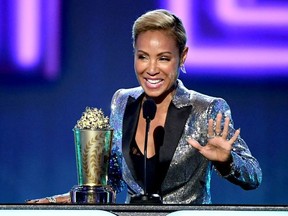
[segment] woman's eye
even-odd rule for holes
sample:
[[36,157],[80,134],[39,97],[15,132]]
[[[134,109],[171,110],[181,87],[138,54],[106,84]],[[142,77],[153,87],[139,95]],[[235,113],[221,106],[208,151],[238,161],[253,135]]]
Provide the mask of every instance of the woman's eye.
[[143,55],[138,55],[138,59],[145,60],[143,59],[147,59],[147,56]]
[[160,61],[170,61],[170,58],[166,57],[162,57],[161,56]]

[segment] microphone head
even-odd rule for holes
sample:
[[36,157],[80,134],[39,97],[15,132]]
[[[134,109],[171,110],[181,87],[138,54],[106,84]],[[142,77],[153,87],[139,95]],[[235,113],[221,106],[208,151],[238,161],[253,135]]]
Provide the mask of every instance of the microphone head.
[[155,116],[156,112],[157,109],[156,104],[153,99],[148,99],[144,101],[143,106],[143,117],[146,119],[153,120]]

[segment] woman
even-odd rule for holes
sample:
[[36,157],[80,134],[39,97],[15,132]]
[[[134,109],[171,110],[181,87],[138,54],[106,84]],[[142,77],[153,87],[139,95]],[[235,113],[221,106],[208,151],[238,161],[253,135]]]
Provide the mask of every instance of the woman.
[[233,183],[238,185],[245,189],[253,189],[258,187],[261,181],[262,175],[258,162],[251,154],[246,144],[240,137],[240,129],[234,131],[229,107],[223,99],[210,97],[185,88],[178,78],[180,68],[184,65],[188,52],[186,45],[186,33],[181,21],[176,16],[165,10],[155,10],[144,14],[135,21],[133,28],[134,64],[136,74],[140,87],[129,89],[122,89],[116,92],[112,101],[111,124],[115,130],[114,145],[115,149],[122,150],[123,154],[122,167],[124,180],[128,187],[129,195],[143,194],[143,176],[142,167],[146,123],[142,113],[142,104],[146,99],[151,98],[155,101],[157,108],[155,118],[151,122],[147,148],[147,163],[149,167],[149,179],[147,189],[149,193],[159,193],[163,198],[163,203],[207,204],[211,203],[210,188],[211,171],[213,166],[225,178]]
[[[180,69],[183,68],[188,52],[186,45],[186,35],[185,30],[180,19],[166,10],[154,10],[144,14],[135,21],[133,29],[134,62],[135,72],[140,86],[132,89],[120,89],[114,95],[112,101],[110,123],[114,129],[113,150],[117,158],[117,163],[121,164],[122,177],[116,179],[114,169],[110,177],[110,184],[119,191],[125,183],[128,189],[127,203],[132,195],[143,194],[144,177],[143,172],[144,145],[146,121],[143,116],[142,103],[148,99],[153,99],[157,107],[155,118],[151,121],[147,144],[147,161],[148,171],[147,192],[151,194],[156,193],[161,195],[164,204],[211,204],[210,187],[210,181],[212,168],[216,169],[224,178],[244,189],[256,189],[261,182],[262,174],[257,160],[253,157],[244,141],[240,136],[240,129],[234,130],[229,106],[223,99],[207,96],[187,89],[178,78]],[[56,197],[56,202],[64,202],[68,200],[67,196]],[[38,202],[48,202],[42,199]]]

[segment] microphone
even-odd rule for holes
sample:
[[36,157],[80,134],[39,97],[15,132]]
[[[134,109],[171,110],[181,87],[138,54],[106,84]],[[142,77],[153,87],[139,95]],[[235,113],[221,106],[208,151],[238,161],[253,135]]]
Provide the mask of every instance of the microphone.
[[156,104],[153,99],[148,99],[144,101],[143,106],[143,115],[144,119],[149,120],[153,120],[155,116],[156,112],[157,109]]
[[132,196],[131,199],[130,203],[139,204],[162,204],[162,200],[160,196],[157,194],[148,194],[147,191],[147,148],[148,136],[150,125],[150,121],[154,119],[156,113],[157,107],[155,102],[151,99],[148,99],[144,101],[142,109],[143,113],[143,118],[146,119],[145,142],[144,140],[144,164],[143,168],[144,172],[144,184],[143,188],[144,192],[144,195],[140,195]]

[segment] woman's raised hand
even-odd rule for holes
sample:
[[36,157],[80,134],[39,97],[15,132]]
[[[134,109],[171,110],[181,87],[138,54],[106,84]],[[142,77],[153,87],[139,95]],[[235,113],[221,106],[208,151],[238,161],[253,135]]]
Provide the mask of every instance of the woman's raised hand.
[[201,146],[197,141],[191,138],[188,138],[187,141],[190,144],[195,148],[206,158],[211,161],[225,163],[225,162],[229,162],[231,159],[231,153],[232,145],[237,139],[240,133],[240,129],[236,130],[233,136],[229,139],[227,139],[230,120],[230,118],[226,116],[225,120],[223,130],[221,128],[222,114],[218,113],[215,121],[215,123],[213,119],[209,119],[208,126],[207,143],[205,146]]

